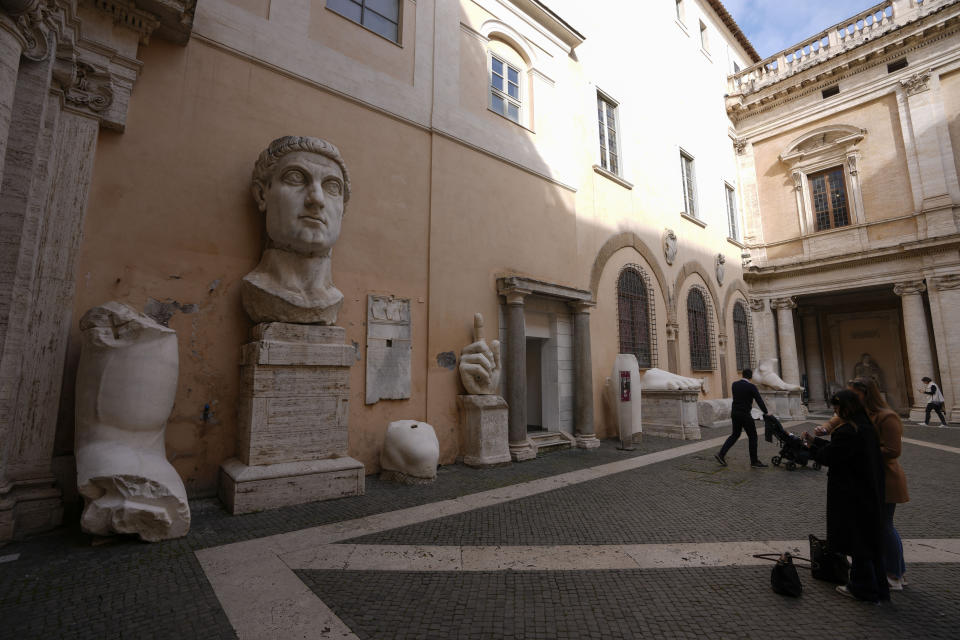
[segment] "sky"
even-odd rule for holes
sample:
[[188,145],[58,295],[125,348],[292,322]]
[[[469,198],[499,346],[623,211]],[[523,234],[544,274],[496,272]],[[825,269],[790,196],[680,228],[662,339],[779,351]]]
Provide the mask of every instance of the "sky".
[[879,0],[807,0],[799,2],[782,2],[778,0],[721,0],[763,59],[770,56],[837,23],[877,4]]

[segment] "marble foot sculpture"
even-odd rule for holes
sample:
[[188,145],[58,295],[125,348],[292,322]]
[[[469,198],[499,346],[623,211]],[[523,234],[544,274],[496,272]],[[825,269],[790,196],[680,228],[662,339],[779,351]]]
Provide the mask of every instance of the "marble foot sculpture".
[[76,389],[76,455],[79,493],[86,499],[80,525],[85,532],[97,535],[136,534],[147,542],[181,537],[189,531],[190,513],[184,483],[165,455],[165,425],[174,403],[178,374],[178,349],[176,333],[122,303],[110,302],[88,311],[81,320],[82,346]]

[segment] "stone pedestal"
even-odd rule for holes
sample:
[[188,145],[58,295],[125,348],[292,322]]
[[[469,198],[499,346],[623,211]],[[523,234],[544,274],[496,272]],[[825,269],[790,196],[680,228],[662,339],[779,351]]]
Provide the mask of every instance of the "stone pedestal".
[[463,426],[464,448],[464,464],[474,467],[487,467],[501,465],[511,462],[508,428],[508,405],[502,397],[493,395],[459,395],[457,401]]
[[802,402],[802,390],[780,390],[758,387],[765,404],[769,412],[782,420],[798,420],[807,418],[807,408]]
[[345,329],[339,327],[277,323],[264,323],[255,326],[251,333],[252,341],[242,347],[237,456],[225,462],[221,468],[220,498],[232,513],[237,514],[364,493],[364,465],[347,456],[349,400],[349,368],[355,361],[355,349],[345,343]]
[[701,432],[698,419],[698,391],[643,389],[641,399],[643,421],[642,430],[644,434],[689,440],[701,440]]

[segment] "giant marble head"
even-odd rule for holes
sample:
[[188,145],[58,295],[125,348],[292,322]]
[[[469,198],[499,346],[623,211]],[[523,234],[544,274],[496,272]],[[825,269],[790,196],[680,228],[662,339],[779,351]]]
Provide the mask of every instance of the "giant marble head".
[[337,147],[322,139],[310,137],[286,136],[275,140],[260,155],[255,165],[251,190],[260,211],[266,214],[266,228],[271,247],[307,256],[327,256],[339,237],[345,206],[350,196],[350,182],[346,166]]

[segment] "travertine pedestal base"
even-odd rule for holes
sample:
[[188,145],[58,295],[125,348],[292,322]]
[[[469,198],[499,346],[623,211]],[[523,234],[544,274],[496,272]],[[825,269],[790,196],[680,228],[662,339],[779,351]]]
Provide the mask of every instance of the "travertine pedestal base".
[[600,441],[594,434],[583,436],[578,434],[575,439],[576,445],[577,448],[588,449],[596,448],[600,446]]
[[698,417],[698,391],[682,390],[643,389],[641,398],[643,421],[643,434],[687,440],[701,440],[701,434]]
[[63,509],[60,490],[55,487],[53,478],[42,478],[18,483],[0,484],[0,543],[55,528],[61,524]]
[[350,456],[313,461],[251,466],[246,465],[236,458],[228,459],[221,467],[220,498],[232,514],[241,514],[316,501],[359,495],[363,495],[365,488],[365,478],[364,465]]
[[534,459],[537,457],[537,448],[529,438],[523,441],[515,443],[511,442],[509,445],[510,456],[513,461],[517,462]]
[[760,387],[759,391],[770,413],[774,414],[782,420],[798,420],[807,418],[807,408],[802,402],[802,391],[798,390],[773,390],[768,388]]
[[508,431],[508,405],[502,397],[493,395],[459,395],[457,400],[463,426],[464,442],[464,464],[474,467],[486,467],[504,464],[511,462]]
[[364,466],[347,455],[349,368],[356,361],[354,348],[344,343],[346,331],[340,327],[275,323],[264,323],[255,326],[251,333],[253,341],[243,346],[241,364],[241,397],[239,402],[237,456],[222,465],[220,496],[233,514],[364,493]]

